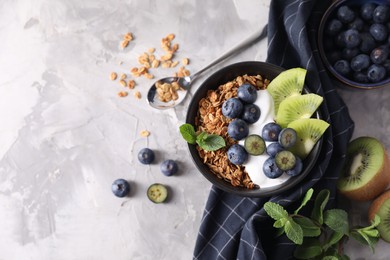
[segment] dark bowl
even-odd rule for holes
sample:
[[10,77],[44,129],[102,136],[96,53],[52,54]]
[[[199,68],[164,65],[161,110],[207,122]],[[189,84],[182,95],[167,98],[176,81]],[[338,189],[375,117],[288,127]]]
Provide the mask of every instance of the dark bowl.
[[[187,144],[192,158],[197,168],[204,177],[217,187],[227,192],[242,196],[251,197],[266,197],[282,193],[300,183],[307,175],[311,170],[315,164],[321,149],[322,143],[322,137],[314,147],[312,151],[303,162],[303,171],[300,175],[290,178],[283,183],[277,186],[266,188],[249,189],[241,187],[235,187],[225,180],[218,178],[215,174],[211,172],[207,165],[205,165],[199,155],[195,145]],[[212,89],[216,89],[221,85],[230,81],[241,75],[261,75],[270,80],[274,79],[278,74],[284,70],[283,68],[267,63],[261,62],[250,61],[248,62],[242,62],[233,64],[223,68],[213,74],[204,81],[194,95],[189,106],[186,119],[186,123],[195,125],[195,118],[198,113],[198,105],[200,100],[205,97],[208,90]],[[316,112],[315,117],[320,119],[320,113]],[[304,90],[307,94],[309,92],[305,86]]]
[[[333,40],[335,42],[336,36],[331,37],[325,33],[326,26],[330,20],[336,17],[336,13],[338,8],[343,5],[347,5],[357,9],[363,4],[367,3],[384,4],[390,6],[390,0],[339,0],[341,1],[336,1],[327,9],[322,18],[320,24],[318,31],[318,45],[320,56],[326,67],[335,80],[336,85],[344,87],[345,86],[355,88],[368,90],[373,89],[384,87],[390,85],[390,70],[387,74],[384,80],[374,83],[364,83],[358,82],[352,79],[342,75],[335,70],[331,61],[332,59],[329,54],[326,50],[326,41]],[[387,39],[383,42],[378,44],[378,46],[387,43]]]

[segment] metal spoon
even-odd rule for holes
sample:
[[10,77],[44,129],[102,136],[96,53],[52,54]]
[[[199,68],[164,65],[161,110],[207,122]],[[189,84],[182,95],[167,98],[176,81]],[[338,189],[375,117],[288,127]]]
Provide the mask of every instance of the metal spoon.
[[[190,76],[182,77],[169,77],[163,78],[154,83],[149,90],[147,96],[148,103],[153,107],[157,109],[166,109],[174,107],[183,101],[189,90],[192,82],[205,71],[217,64],[238,51],[243,48],[251,44],[257,40],[261,40],[265,38],[267,34],[267,25],[262,29],[255,33],[242,42],[213,61],[202,69],[195,73]],[[161,84],[167,83],[172,84],[170,83],[177,82],[181,88],[177,92],[178,96],[176,100],[172,100],[167,102],[160,101],[157,91],[156,85]]]

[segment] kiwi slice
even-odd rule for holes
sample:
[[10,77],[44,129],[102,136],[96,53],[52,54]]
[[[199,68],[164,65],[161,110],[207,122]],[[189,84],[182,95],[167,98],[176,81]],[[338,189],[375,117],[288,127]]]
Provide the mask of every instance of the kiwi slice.
[[286,150],[280,152],[275,155],[275,162],[278,168],[282,170],[282,171],[286,171],[290,170],[294,167],[296,163],[296,159],[295,155],[291,152]]
[[291,151],[296,155],[302,159],[305,159],[319,139],[321,138],[323,134],[330,125],[325,121],[320,119],[308,118],[302,118],[304,119],[299,119],[292,122],[288,124],[288,128],[291,128],[295,130],[297,134],[297,139],[295,144],[290,148],[287,149]]
[[383,192],[390,182],[389,163],[389,159],[384,147],[380,141],[372,137],[359,137],[350,142],[347,147],[346,159],[340,173],[337,185],[338,190],[347,197],[354,200],[367,201],[373,199]]
[[313,114],[316,111],[323,101],[323,97],[316,94],[307,94],[303,95],[296,95],[288,97],[281,102],[279,106],[278,112],[276,116],[276,123],[277,123],[284,128],[291,122],[301,118],[310,118]]
[[377,214],[380,218],[380,223],[377,227],[378,230],[382,239],[390,243],[390,189],[382,194],[377,198],[373,201],[369,208],[368,215],[369,220],[372,221]]
[[247,152],[252,155],[260,155],[264,153],[266,148],[266,146],[265,142],[261,136],[254,134],[251,135],[247,136],[244,141],[244,147]]
[[267,88],[268,91],[272,97],[274,101],[275,113],[277,114],[280,103],[286,98],[290,96],[297,95],[301,95],[306,75],[306,70],[302,68],[293,68],[282,72],[270,82]]

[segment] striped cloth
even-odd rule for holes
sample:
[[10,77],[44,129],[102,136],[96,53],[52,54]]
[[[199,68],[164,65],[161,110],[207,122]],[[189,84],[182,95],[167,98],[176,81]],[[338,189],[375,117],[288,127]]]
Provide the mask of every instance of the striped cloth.
[[308,70],[306,81],[311,91],[324,97],[325,101],[322,107],[322,114],[325,120],[331,123],[331,127],[326,131],[322,148],[318,162],[303,182],[287,192],[283,194],[269,198],[256,198],[240,197],[224,192],[213,186],[210,192],[203,215],[194,251],[193,259],[209,260],[220,259],[239,259],[243,260],[258,259],[291,259],[295,245],[284,236],[274,238],[275,230],[272,226],[273,222],[267,215],[262,206],[267,201],[276,202],[286,207],[296,208],[295,202],[299,203],[302,196],[312,186],[317,192],[324,188],[330,189],[331,193],[330,204],[335,201],[335,182],[346,151],[346,147],[353,133],[354,124],[349,115],[347,108],[335,89],[320,60],[316,44],[316,33],[322,14],[332,1],[326,0],[271,0],[268,29],[268,57],[267,61],[285,68],[303,67]]

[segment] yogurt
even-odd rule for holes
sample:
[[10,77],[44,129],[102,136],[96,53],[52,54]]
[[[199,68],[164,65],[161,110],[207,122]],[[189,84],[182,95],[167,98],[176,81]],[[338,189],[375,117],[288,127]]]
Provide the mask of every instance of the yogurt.
[[[281,184],[291,177],[286,174],[284,174],[278,178],[274,179],[269,178],[264,175],[263,170],[264,161],[270,157],[265,153],[258,156],[249,155],[247,162],[243,165],[246,171],[250,177],[253,183],[257,184],[262,188],[273,187]],[[257,134],[261,136],[261,132],[263,128],[267,123],[274,122],[275,116],[274,102],[272,97],[267,90],[259,90],[257,98],[254,104],[260,108],[261,114],[259,120],[253,124],[249,124],[249,134]],[[238,144],[244,145],[244,140],[240,140]],[[272,142],[266,142],[266,146],[267,145]]]

